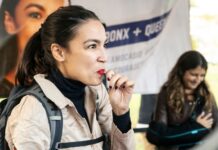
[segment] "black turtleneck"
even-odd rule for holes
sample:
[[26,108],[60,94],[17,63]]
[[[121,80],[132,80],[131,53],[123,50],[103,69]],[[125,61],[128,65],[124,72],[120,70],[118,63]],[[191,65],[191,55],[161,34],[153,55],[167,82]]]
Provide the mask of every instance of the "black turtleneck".
[[[65,78],[59,71],[53,69],[49,75],[48,74],[48,79],[55,84],[57,88],[61,91],[64,96],[65,96],[73,102],[78,112],[81,116],[87,120],[87,121],[89,125],[87,114],[84,106],[85,106],[84,102],[85,94],[85,87],[86,85],[78,81]],[[116,116],[113,112],[113,121],[121,131],[122,132],[124,133],[128,131],[131,127],[130,115],[128,111],[126,114],[120,116]]]
[[85,87],[86,85],[78,81],[65,78],[59,71],[53,70],[52,70],[50,75],[48,77],[49,80],[55,84],[58,89],[62,92],[62,94],[72,101],[80,115],[86,119],[88,122],[88,119],[84,105],[85,91]]

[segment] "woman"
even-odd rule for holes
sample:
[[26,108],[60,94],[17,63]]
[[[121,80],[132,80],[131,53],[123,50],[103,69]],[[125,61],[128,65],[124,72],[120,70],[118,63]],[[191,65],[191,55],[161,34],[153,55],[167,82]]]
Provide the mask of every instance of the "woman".
[[[104,26],[96,15],[92,12],[80,6],[68,6],[57,10],[48,17],[38,32],[30,39],[24,52],[23,58],[18,70],[17,76],[17,80],[20,85],[27,87],[37,83],[41,88],[45,95],[59,107],[63,115],[63,132],[61,142],[83,141],[89,139],[99,138],[105,132],[110,135],[111,143],[111,149],[122,150],[134,150],[134,137],[129,114],[129,104],[133,89],[134,83],[127,78],[111,70],[105,72],[105,64],[107,60],[105,53],[105,49],[106,35]],[[42,106],[35,97],[27,95],[22,98],[20,103],[14,108],[8,120],[6,128],[6,139],[9,145],[10,149],[25,150],[29,149],[34,150],[45,150],[49,149],[50,141],[50,132],[46,114]],[[91,145],[84,147],[77,147],[74,149],[93,149],[95,150],[102,149],[102,142],[97,144]],[[105,73],[109,86],[108,94],[101,81]],[[95,100],[97,94],[99,101],[99,113],[97,122]]]
[[1,70],[0,75],[0,97],[7,97],[11,89],[15,83],[15,76],[18,62],[21,57],[26,44],[29,39],[40,27],[42,22],[44,22],[45,18],[59,7],[64,5],[64,0],[52,0],[52,2],[48,1],[40,0],[3,0],[0,10],[0,49],[1,53],[0,58],[0,66]]
[[[154,121],[150,123],[150,131],[148,136],[147,136],[150,141],[158,146],[158,149],[165,149],[169,150],[174,149],[186,149],[196,144],[216,125],[218,112],[214,98],[207,85],[205,79],[207,68],[207,62],[203,56],[199,52],[195,51],[188,51],[181,55],[176,64],[170,73],[168,79],[162,87],[158,96],[158,101],[155,112],[154,117]],[[150,132],[155,131],[152,133]]]

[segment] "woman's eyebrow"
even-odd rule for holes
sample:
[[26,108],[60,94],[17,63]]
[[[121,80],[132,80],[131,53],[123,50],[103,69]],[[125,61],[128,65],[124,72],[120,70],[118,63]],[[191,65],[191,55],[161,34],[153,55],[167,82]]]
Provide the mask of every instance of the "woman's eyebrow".
[[45,10],[44,7],[43,7],[40,5],[32,3],[28,4],[25,8],[25,10],[31,7],[36,7],[41,10]]
[[89,42],[101,43],[100,40],[94,39],[91,39],[84,41],[84,45],[85,44]]

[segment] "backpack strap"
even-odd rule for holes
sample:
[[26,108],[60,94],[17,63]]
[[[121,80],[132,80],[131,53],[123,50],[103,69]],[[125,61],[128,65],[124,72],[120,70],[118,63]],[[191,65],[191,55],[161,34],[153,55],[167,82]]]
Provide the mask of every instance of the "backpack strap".
[[74,147],[78,147],[91,145],[96,144],[105,140],[105,136],[103,134],[101,137],[94,139],[87,140],[81,141],[72,142],[60,143],[60,142],[56,144],[56,148],[55,146],[56,149],[61,149]]

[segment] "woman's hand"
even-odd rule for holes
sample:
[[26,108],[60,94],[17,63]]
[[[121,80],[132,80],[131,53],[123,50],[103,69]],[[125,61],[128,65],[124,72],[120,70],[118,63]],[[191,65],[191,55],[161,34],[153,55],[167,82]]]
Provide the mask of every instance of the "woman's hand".
[[198,116],[196,121],[200,124],[206,128],[210,129],[212,127],[213,123],[213,118],[211,117],[212,115],[212,113],[207,113],[209,114],[205,115],[205,112],[203,112]]
[[111,70],[107,72],[106,75],[108,81],[109,91],[109,96],[110,102],[112,106],[113,112],[118,116],[122,115],[129,111],[129,103],[133,92],[134,82],[129,80],[126,76],[123,76],[119,74],[117,74],[113,71]]

